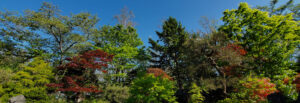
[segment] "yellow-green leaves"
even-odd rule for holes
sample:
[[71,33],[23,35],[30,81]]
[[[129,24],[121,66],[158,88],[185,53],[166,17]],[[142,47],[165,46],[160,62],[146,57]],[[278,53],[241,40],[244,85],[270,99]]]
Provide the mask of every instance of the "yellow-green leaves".
[[152,74],[147,74],[143,76],[135,79],[132,84],[130,88],[130,91],[131,95],[128,101],[128,102],[133,103],[159,103],[164,101],[168,101],[170,103],[176,103],[176,98],[174,95],[175,91],[173,90],[175,89],[174,82],[166,78],[158,77],[156,77]]
[[5,102],[11,97],[19,94],[23,94],[28,102],[43,102],[47,101],[48,96],[47,95],[46,84],[50,83],[50,79],[53,78],[52,68],[49,64],[44,61],[40,57],[36,57],[30,62],[21,66],[22,70],[17,72],[12,78],[12,80],[6,83],[1,84],[0,87],[2,89],[0,92],[1,101],[5,101]]
[[294,52],[295,48],[300,42],[299,35],[297,32],[300,28],[297,22],[293,20],[292,14],[284,15],[275,15],[269,16],[268,12],[261,11],[257,9],[253,9],[249,7],[247,3],[241,3],[238,9],[234,10],[226,10],[222,19],[224,23],[219,30],[225,33],[229,41],[236,42],[240,44],[245,48],[247,52],[247,56],[255,59],[255,68],[261,73],[266,74],[266,76],[270,76],[273,74],[279,74],[284,71],[281,70],[288,68],[290,65],[289,59]]
[[190,91],[189,92],[191,95],[189,99],[190,100],[189,103],[202,103],[203,102],[205,98],[201,93],[203,91],[199,86],[198,88],[197,84],[193,83],[192,84],[190,88]]

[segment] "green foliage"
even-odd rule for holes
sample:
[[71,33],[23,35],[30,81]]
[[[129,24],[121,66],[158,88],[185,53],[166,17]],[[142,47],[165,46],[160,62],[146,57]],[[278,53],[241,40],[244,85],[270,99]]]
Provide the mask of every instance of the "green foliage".
[[128,100],[129,103],[156,103],[165,102],[176,103],[176,98],[174,95],[175,91],[173,90],[175,89],[174,82],[169,80],[169,79],[158,77],[156,77],[152,74],[147,74],[143,76],[135,79],[132,83],[130,90],[131,95]]
[[238,9],[234,10],[226,10],[222,19],[224,23],[219,30],[225,33],[229,40],[237,43],[244,47],[248,53],[247,52],[247,56],[255,59],[253,64],[255,69],[259,74],[263,74],[268,77],[273,77],[274,75],[281,74],[287,69],[288,69],[291,64],[290,59],[300,41],[299,36],[296,32],[300,30],[300,28],[297,22],[293,20],[292,14],[284,15],[275,15],[269,16],[268,12],[264,12],[257,9],[251,9],[247,3],[241,3]]
[[255,8],[262,10],[262,11],[266,11],[270,13],[270,15],[285,15],[291,13],[293,13],[293,18],[294,16],[295,20],[299,21],[300,19],[300,3],[296,4],[295,5],[295,0],[286,0],[286,2],[285,3],[281,5],[276,5],[279,4],[279,0],[270,0],[270,5],[266,6],[258,6]]
[[28,102],[46,102],[48,98],[47,91],[45,84],[46,84],[50,83],[50,79],[53,78],[52,67],[47,63],[40,58],[38,57],[34,58],[32,62],[31,62],[26,65],[22,66],[22,70],[17,72],[12,78],[12,80],[6,83],[2,84],[2,88],[3,88],[2,92],[0,95],[1,99],[3,102],[7,102],[9,98],[18,95],[23,94]]
[[151,44],[150,49],[150,53],[152,57],[153,58],[149,61],[153,64],[150,66],[157,68],[161,68],[164,70],[170,71],[171,72],[171,76],[174,76],[180,89],[183,89],[183,84],[184,80],[186,80],[184,77],[184,69],[185,68],[181,67],[184,55],[184,50],[183,45],[187,38],[188,38],[188,34],[185,30],[185,27],[173,17],[169,17],[165,22],[164,20],[162,27],[162,32],[156,31],[156,33],[159,38],[157,41],[153,40],[154,39],[149,38],[149,43]]
[[278,75],[274,76],[274,79],[273,80],[276,85],[278,90],[283,93],[283,95],[287,97],[291,100],[295,100],[294,101],[298,98],[298,93],[296,89],[296,85],[292,83],[297,73],[295,71],[291,70],[286,70],[282,75]]
[[194,83],[193,82],[190,88],[191,90],[189,92],[191,95],[189,102],[190,103],[202,103],[203,102],[205,98],[205,97],[200,93],[204,91]]
[[[21,15],[16,13],[6,12],[0,12],[1,18],[1,34],[7,34],[2,38],[10,38],[11,42],[7,43],[8,47],[12,47],[18,51],[7,51],[14,54],[13,56],[23,57],[27,60],[45,53],[51,54],[52,60],[57,60],[60,64],[66,56],[74,55],[74,52],[79,52],[86,49],[86,47],[92,46],[86,42],[89,36],[94,30],[95,26],[99,19],[95,16],[88,13],[80,13],[75,15],[67,16],[60,15],[58,7],[49,3],[44,2],[39,10],[35,11],[31,10],[27,10],[24,14]],[[16,46],[9,46],[14,45]]]
[[[0,68],[0,79],[1,77],[0,82],[0,98],[2,93],[3,95],[5,92],[2,86],[2,85],[7,83],[10,82],[11,82],[11,80],[14,75],[14,74],[11,69],[4,68]],[[0,101],[1,103],[1,99]]]
[[123,86],[112,85],[108,85],[106,86],[105,86],[103,93],[103,98],[104,98],[103,100],[109,101],[111,103],[124,103],[129,97],[130,96],[129,91],[129,87]]
[[[66,100],[74,100],[86,103],[175,103],[179,102],[200,103],[205,101],[223,103],[240,103],[267,102],[267,96],[273,92],[275,96],[282,95],[289,98],[285,102],[293,102],[299,96],[293,83],[296,72],[300,65],[300,59],[294,64],[294,57],[299,52],[300,36],[299,14],[300,4],[294,4],[294,0],[289,0],[282,5],[277,5],[280,0],[271,0],[270,6],[260,6],[256,9],[251,7],[246,3],[241,3],[237,9],[225,11],[222,19],[223,23],[217,31],[214,25],[208,24],[205,28],[209,31],[198,33],[188,33],[183,25],[171,16],[163,23],[161,31],[156,31],[159,40],[149,39],[150,49],[146,48],[139,36],[132,20],[134,17],[133,12],[123,8],[121,14],[114,17],[120,23],[112,27],[108,25],[96,28],[99,18],[95,15],[88,13],[71,14],[66,16],[62,15],[57,6],[44,2],[38,10],[27,10],[23,13],[6,12],[0,12],[0,102],[7,102],[9,98],[22,94],[26,97],[27,102],[54,102],[63,103],[72,102]],[[65,58],[94,49],[100,49],[115,56],[112,61],[98,57],[101,53],[92,53],[85,56],[80,55],[69,62],[65,64]],[[55,79],[50,63],[54,66],[61,64],[55,78],[61,82],[55,81],[50,86],[59,87],[57,94],[49,94],[46,84]],[[100,74],[97,64],[105,66]],[[260,77],[251,77],[253,71]],[[102,94],[88,93],[89,92],[102,92]],[[201,94],[205,90],[207,98]],[[101,90],[94,85],[103,86]],[[172,75],[169,77],[163,70]],[[46,64],[45,59],[52,62]],[[107,65],[98,61],[106,61]],[[246,80],[240,80],[246,76]],[[152,69],[145,70],[151,66]],[[277,89],[279,93],[274,93]]]
[[268,102],[267,100],[267,96],[277,91],[276,85],[272,83],[271,83],[269,78],[260,78],[248,76],[245,80],[241,80],[239,84],[235,87],[235,92],[234,92],[230,94],[230,98],[226,98],[223,100],[217,101],[220,103],[239,103],[239,102],[243,103],[252,102],[256,102],[263,103]]
[[84,100],[83,103],[112,103],[106,100],[98,99],[97,99],[94,99],[90,100]]
[[254,78],[250,77],[243,81],[240,82],[241,86],[238,91],[241,92],[246,93],[248,97],[247,98],[251,100],[258,101],[256,102],[266,101],[267,96],[270,94],[275,93],[273,92],[277,91],[276,86],[275,84],[271,83],[269,78]]
[[9,68],[0,68],[0,79],[1,77],[0,81],[0,85],[3,84],[4,84],[11,81],[11,80],[14,75],[13,71]]
[[244,100],[238,97],[246,98],[244,97],[248,96],[244,94],[246,93],[232,93],[230,97],[231,98],[225,98],[224,100],[220,100],[216,103],[254,103],[255,101],[248,100]]
[[106,52],[114,55],[113,63],[112,61],[111,63],[112,67],[107,69],[114,72],[108,72],[114,81],[121,83],[119,82],[124,82],[124,78],[127,77],[127,72],[130,71],[136,67],[137,63],[137,57],[140,53],[139,46],[143,45],[143,43],[136,32],[136,29],[130,26],[117,25],[115,26],[104,26],[92,36],[92,39],[96,48],[98,48]]

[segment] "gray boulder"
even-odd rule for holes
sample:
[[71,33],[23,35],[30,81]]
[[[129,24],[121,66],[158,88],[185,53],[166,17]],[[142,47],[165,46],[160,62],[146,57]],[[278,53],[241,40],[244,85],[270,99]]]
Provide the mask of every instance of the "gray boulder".
[[20,95],[10,98],[9,103],[26,103],[26,99],[25,99],[24,95]]

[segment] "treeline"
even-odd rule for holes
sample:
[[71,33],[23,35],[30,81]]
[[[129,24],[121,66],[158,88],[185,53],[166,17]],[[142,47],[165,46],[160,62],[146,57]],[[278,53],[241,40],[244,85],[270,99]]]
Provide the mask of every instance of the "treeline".
[[278,0],[272,0],[270,6],[259,6],[252,8],[246,3],[241,3],[237,9],[223,11],[222,25],[216,25],[205,19],[202,27],[207,31],[195,32],[188,32],[183,25],[174,18],[170,17],[162,23],[162,30],[155,31],[159,40],[149,39],[150,47],[145,47],[134,28],[133,13],[127,9],[123,9],[121,14],[115,16],[119,24],[98,26],[99,17],[88,13],[73,14],[68,16],[61,15],[57,6],[44,2],[39,10],[27,10],[22,14],[6,11],[0,11],[0,69],[0,102],[14,102],[10,98],[21,95],[26,98],[26,102],[67,103],[73,102],[94,103],[213,103],[231,103],[272,102],[276,101],[285,102],[295,102],[298,98],[298,84],[297,73],[300,67],[299,53],[300,37],[300,4],[295,4],[290,0],[283,5],[277,5]]

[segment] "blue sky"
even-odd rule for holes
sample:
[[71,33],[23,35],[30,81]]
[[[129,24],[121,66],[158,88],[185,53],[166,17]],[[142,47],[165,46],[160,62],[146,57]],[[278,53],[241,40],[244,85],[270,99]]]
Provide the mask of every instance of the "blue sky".
[[[140,37],[144,42],[145,46],[149,46],[148,41],[149,37],[157,39],[155,31],[159,30],[163,20],[164,20],[170,16],[174,17],[184,25],[188,31],[198,31],[201,27],[199,21],[203,15],[213,20],[219,20],[222,16],[222,12],[227,9],[237,9],[239,2],[247,2],[253,7],[257,5],[268,5],[271,0],[0,0],[0,10],[16,11],[21,12],[27,9],[36,10],[40,7],[43,1],[49,2],[53,4],[58,6],[61,10],[63,15],[70,15],[71,13],[76,14],[82,12],[87,12],[98,15],[100,19],[99,25],[114,25],[115,21],[113,19],[113,15],[120,14],[120,10],[125,6],[131,10],[132,10],[135,15],[134,21],[137,23],[136,28],[138,33]],[[278,0],[281,1],[288,1],[286,0]]]

